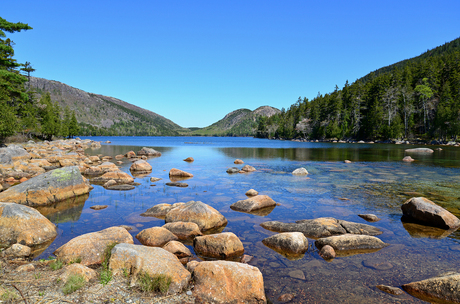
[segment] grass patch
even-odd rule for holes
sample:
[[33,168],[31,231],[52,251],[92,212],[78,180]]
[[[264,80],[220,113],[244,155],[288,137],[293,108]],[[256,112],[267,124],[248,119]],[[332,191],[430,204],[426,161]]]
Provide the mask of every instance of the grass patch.
[[72,259],[69,263],[69,265],[77,263],[81,263],[82,260],[81,257],[76,257],[78,258]]
[[77,290],[83,287],[86,283],[86,282],[83,276],[79,275],[70,275],[68,279],[63,288],[62,291],[65,295],[72,293]]
[[171,277],[168,276],[163,274],[158,274],[151,276],[147,273],[145,272],[140,274],[139,275],[138,280],[140,287],[143,292],[161,292],[159,293],[165,294],[169,289],[169,287],[171,283]]
[[12,302],[12,301],[17,299],[18,297],[18,295],[14,292],[7,289],[3,289],[0,285],[0,301],[5,302]]
[[105,249],[103,254],[101,268],[102,268],[100,274],[100,283],[104,285],[108,284],[111,281],[112,277],[112,272],[109,268],[109,262],[111,255],[111,253],[112,249],[118,244],[115,242],[108,244]]
[[55,260],[53,260],[49,265],[52,270],[58,270],[62,268],[63,266],[63,262],[61,260],[57,259]]

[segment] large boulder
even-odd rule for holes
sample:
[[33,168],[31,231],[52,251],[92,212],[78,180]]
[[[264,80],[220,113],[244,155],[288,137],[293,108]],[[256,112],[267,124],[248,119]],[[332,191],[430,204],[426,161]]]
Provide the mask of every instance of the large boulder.
[[166,214],[165,219],[165,223],[176,222],[192,222],[196,223],[202,232],[205,231],[224,226],[227,224],[227,220],[222,214],[212,207],[199,201],[190,201],[183,205],[173,209]]
[[377,228],[369,225],[334,219],[334,218],[327,217],[325,218],[320,218],[309,220],[301,220],[294,223],[285,223],[277,221],[267,221],[259,225],[268,230],[278,232],[302,232],[306,237],[315,238],[321,238],[336,235],[349,234],[378,235],[383,233]]
[[336,251],[337,255],[340,255],[340,251],[344,251],[343,255],[348,255],[348,253],[361,253],[377,251],[389,245],[385,243],[379,239],[373,236],[365,235],[346,234],[348,235],[329,236],[331,237],[321,238],[315,241],[315,245],[318,249],[322,249],[324,246],[329,245]]
[[35,246],[50,242],[57,236],[57,230],[54,224],[50,222],[47,218],[37,211],[36,209],[22,205],[13,203],[4,203],[0,202],[0,247],[7,247],[16,243],[29,246]]
[[72,166],[53,170],[34,177],[18,185],[12,187],[1,193],[0,194],[0,201],[11,202],[31,206],[42,206],[51,204],[88,193],[91,190],[90,185],[85,182],[77,166]]
[[98,265],[102,263],[104,252],[108,246],[114,243],[124,243],[133,244],[133,239],[130,233],[125,228],[119,227],[112,227],[99,231],[81,235],[72,239],[62,246],[57,249],[54,253],[59,259],[66,263],[81,259],[80,263],[87,266]]
[[258,196],[251,197],[247,199],[238,201],[230,206],[231,209],[237,211],[246,212],[250,212],[261,209],[269,207],[273,207],[276,206],[276,202],[268,196],[266,195],[256,195]]
[[143,147],[140,151],[138,151],[137,155],[142,156],[142,155],[149,156],[159,156],[163,155],[161,153],[157,151],[152,148]]
[[175,235],[168,230],[164,228],[160,227],[151,227],[153,228],[144,229],[138,234],[136,236],[140,243],[147,246],[161,247],[170,241],[176,241],[179,239]]
[[431,278],[425,280],[414,282],[407,284],[401,286],[407,292],[413,296],[421,299],[428,302],[433,303],[460,303],[460,273],[453,273],[447,275]]
[[457,229],[460,225],[460,220],[454,215],[448,211],[429,200],[423,197],[413,197],[405,202],[401,207],[404,216],[419,223],[448,230],[451,229]]
[[306,252],[308,248],[308,240],[303,233],[299,232],[287,232],[283,233],[280,233],[269,237],[262,240],[262,243],[268,247],[273,249],[279,252],[284,252],[292,254],[302,254]]
[[117,244],[112,250],[109,266],[114,274],[122,274],[127,271],[132,274],[132,278],[131,285],[134,285],[138,275],[145,273],[151,276],[164,275],[171,278],[171,283],[169,287],[168,293],[178,293],[187,287],[192,275],[185,269],[177,257],[173,254],[161,248],[155,247],[149,247],[140,245],[124,244]]
[[209,235],[198,236],[194,239],[193,244],[194,249],[197,254],[207,257],[217,258],[224,259],[241,256],[244,252],[244,248],[242,243],[240,239],[234,234],[230,232],[214,234]]
[[262,275],[258,268],[246,264],[226,261],[207,261],[199,263],[193,270],[194,283],[194,288],[193,293],[195,297],[195,303],[240,303],[257,304],[266,303],[263,279]]
[[149,173],[152,171],[152,167],[147,161],[143,160],[139,160],[131,164],[130,171],[136,173]]
[[173,223],[168,223],[164,225],[163,224],[163,228],[166,228],[181,240],[185,240],[192,239],[198,236],[202,235],[198,225],[196,223],[190,222],[171,222]]

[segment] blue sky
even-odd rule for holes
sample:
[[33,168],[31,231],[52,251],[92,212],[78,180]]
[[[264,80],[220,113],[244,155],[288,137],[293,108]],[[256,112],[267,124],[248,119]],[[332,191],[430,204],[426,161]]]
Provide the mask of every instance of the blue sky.
[[300,96],[312,99],[319,93],[330,93],[337,84],[341,89],[346,80],[353,81],[378,68],[419,55],[427,50],[460,37],[460,0],[418,1],[238,1],[191,1],[155,1],[81,0],[77,1],[21,0],[2,3],[0,16],[8,21],[28,23],[34,30],[7,35],[15,42],[15,58],[20,62],[29,61],[36,70],[33,76],[59,81],[88,92],[115,97],[157,113],[184,127],[204,127],[224,117],[227,113],[240,108],[254,109],[264,105],[288,108]]

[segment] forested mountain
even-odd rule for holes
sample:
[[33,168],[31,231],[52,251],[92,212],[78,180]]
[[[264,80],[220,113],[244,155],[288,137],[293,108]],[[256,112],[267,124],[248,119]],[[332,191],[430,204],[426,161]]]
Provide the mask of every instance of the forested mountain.
[[324,139],[370,139],[374,140],[412,138],[451,140],[456,140],[460,132],[460,38],[428,51],[417,57],[399,62],[375,71],[352,83],[346,82],[341,90],[337,85],[333,92],[318,96],[311,100],[301,97],[288,109],[267,119],[259,120],[257,137]]
[[192,135],[215,136],[254,136],[256,131],[257,124],[257,120],[260,117],[269,117],[277,113],[280,113],[280,110],[269,106],[262,106],[253,111],[246,109],[240,109],[233,111],[225,116],[224,118],[207,127],[192,131]]
[[[56,101],[62,109],[67,107],[74,112],[80,125],[80,130],[79,135],[125,135],[142,136],[147,135],[151,136],[160,135],[177,135],[181,132],[185,132],[190,131],[181,127],[171,121],[153,112],[149,111],[115,98],[86,92],[72,87],[57,81],[48,80],[41,78],[30,77],[30,90],[34,91],[38,101],[46,92],[49,92],[52,101]],[[28,83],[25,87],[29,87]]]

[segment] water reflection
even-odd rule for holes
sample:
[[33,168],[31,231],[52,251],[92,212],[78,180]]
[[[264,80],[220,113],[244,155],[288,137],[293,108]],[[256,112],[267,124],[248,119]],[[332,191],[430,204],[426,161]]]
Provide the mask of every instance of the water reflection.
[[88,198],[89,194],[79,196],[56,203],[52,205],[37,207],[36,209],[43,215],[48,218],[51,222],[55,223],[74,222],[79,221],[85,202]]

